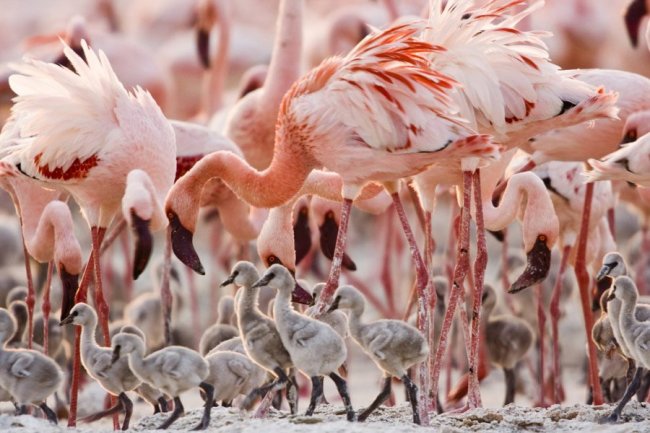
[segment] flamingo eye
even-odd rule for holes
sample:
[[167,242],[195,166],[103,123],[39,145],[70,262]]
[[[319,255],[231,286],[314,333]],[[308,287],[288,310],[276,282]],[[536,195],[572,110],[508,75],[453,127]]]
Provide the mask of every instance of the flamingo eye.
[[276,255],[269,255],[267,259],[267,266],[271,266],[272,265],[280,262]]

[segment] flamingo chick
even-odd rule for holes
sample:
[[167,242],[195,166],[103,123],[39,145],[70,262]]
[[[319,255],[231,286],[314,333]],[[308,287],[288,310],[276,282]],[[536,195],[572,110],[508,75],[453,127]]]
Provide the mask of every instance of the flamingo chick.
[[347,355],[347,349],[343,340],[332,327],[322,322],[303,315],[295,311],[291,303],[291,295],[296,284],[294,278],[288,270],[281,265],[276,264],[270,267],[258,281],[254,283],[252,287],[268,286],[277,290],[274,307],[274,314],[277,328],[283,343],[290,355],[294,365],[312,379],[312,393],[310,403],[306,413],[307,417],[313,415],[316,405],[323,393],[321,377],[327,375],[333,380],[344,403],[348,421],[354,421],[355,415],[347,389],[347,381],[334,372],[345,362]]
[[496,293],[491,286],[485,285],[482,301],[484,311],[483,320],[483,327],[486,338],[487,349],[490,361],[503,369],[506,383],[506,394],[504,406],[514,402],[516,383],[516,378],[514,368],[519,361],[524,357],[532,345],[534,334],[527,322],[517,317],[510,315],[492,315],[496,302]]
[[53,360],[37,351],[26,349],[9,349],[4,346],[16,331],[16,324],[13,318],[6,309],[0,309],[0,387],[10,394],[20,414],[27,414],[27,405],[36,405],[42,409],[49,421],[53,424],[57,424],[56,414],[47,406],[46,399],[58,389],[62,381],[63,373]]
[[427,359],[429,348],[425,338],[416,328],[400,320],[384,319],[365,324],[360,321],[365,308],[366,301],[363,295],[355,288],[351,286],[342,286],[335,291],[334,302],[328,311],[332,312],[338,308],[348,310],[350,335],[363,349],[384,373],[384,386],[377,398],[359,415],[358,420],[363,421],[390,396],[392,377],[397,377],[401,379],[407,388],[408,398],[412,406],[414,423],[420,424],[420,418],[418,410],[417,386],[410,378],[407,371],[410,367]]
[[208,363],[201,357],[199,353],[185,347],[175,346],[167,347],[145,356],[145,343],[140,336],[121,332],[113,338],[113,348],[112,363],[118,362],[123,355],[128,355],[128,365],[136,376],[142,381],[161,391],[165,394],[173,397],[174,403],[174,409],[169,418],[160,425],[157,429],[167,429],[184,411],[179,395],[184,392],[198,386],[205,392],[205,409],[200,423],[194,429],[201,430],[208,427],[210,419],[210,411],[213,404],[213,387],[204,381],[208,376],[209,370]]

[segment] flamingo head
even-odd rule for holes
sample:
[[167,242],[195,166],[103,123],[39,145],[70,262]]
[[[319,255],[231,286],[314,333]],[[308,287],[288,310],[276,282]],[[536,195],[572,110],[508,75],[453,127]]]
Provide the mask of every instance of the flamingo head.
[[536,239],[534,244],[531,249],[527,252],[527,261],[526,266],[523,272],[511,286],[508,291],[510,293],[515,293],[527,288],[544,280],[548,274],[551,263],[551,250],[547,244],[548,238],[543,234],[539,234]]
[[650,132],[650,111],[639,111],[630,114],[626,119],[622,137],[620,145],[622,145],[636,141],[640,137]]
[[648,13],[646,0],[633,0],[628,7],[625,13],[624,17],[628,35],[633,46],[636,47],[638,44],[638,37],[641,23],[643,19]]
[[172,249],[177,258],[183,263],[201,275],[205,275],[205,271],[198,256],[193,244],[193,232],[184,226],[181,222],[178,214],[168,208],[167,215],[169,222],[169,229],[171,232],[171,239]]
[[279,264],[275,264],[267,269],[263,276],[256,282],[252,286],[253,288],[257,287],[268,286],[279,291],[291,290],[291,301],[294,302],[309,305],[313,303],[313,299],[312,295],[299,285],[297,283],[292,273],[285,267]]

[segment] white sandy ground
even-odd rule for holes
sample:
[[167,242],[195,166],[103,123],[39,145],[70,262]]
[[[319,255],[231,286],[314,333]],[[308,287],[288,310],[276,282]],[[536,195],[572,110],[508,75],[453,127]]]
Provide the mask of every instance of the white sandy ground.
[[[272,411],[267,419],[256,419],[234,408],[214,407],[208,432],[233,433],[292,433],[307,432],[330,433],[376,433],[380,431],[403,433],[420,431],[453,432],[519,432],[523,431],[546,432],[650,432],[650,407],[643,403],[631,402],[623,416],[624,422],[616,424],[599,424],[598,419],[609,412],[609,407],[589,407],[584,405],[554,406],[547,409],[537,409],[519,406],[511,406],[497,409],[491,408],[477,409],[463,414],[434,416],[429,427],[418,427],[410,422],[410,407],[403,403],[392,408],[382,407],[366,423],[349,423],[345,421],[342,409],[339,405],[322,406],[313,417],[290,416],[285,412]],[[67,429],[63,426],[53,427],[44,420],[25,415],[18,417],[0,414],[0,431],[33,433],[76,432],[111,432],[110,426],[83,426],[77,429]],[[198,409],[189,412],[170,427],[171,431],[189,431],[200,419],[202,411]],[[160,424],[166,415],[147,416],[133,423],[131,431],[151,431]]]

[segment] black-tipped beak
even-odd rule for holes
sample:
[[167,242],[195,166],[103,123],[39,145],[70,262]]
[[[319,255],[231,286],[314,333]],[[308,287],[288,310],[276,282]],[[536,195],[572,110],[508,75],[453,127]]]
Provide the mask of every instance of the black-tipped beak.
[[301,262],[311,249],[312,243],[311,231],[309,225],[309,212],[307,206],[304,206],[299,209],[295,224],[294,225],[294,241],[296,257],[295,261],[296,266]]
[[236,273],[233,273],[225,280],[220,284],[220,287],[224,287],[234,283],[235,280],[237,275]]
[[641,21],[648,12],[646,5],[646,0],[634,0],[629,5],[625,13],[624,18],[627,30],[631,43],[635,48],[638,44],[638,39]]
[[113,353],[111,361],[111,364],[113,364],[119,360],[120,356],[121,346],[117,344],[113,350]]
[[613,265],[609,264],[604,264],[599,271],[596,276],[596,280],[599,281],[603,280],[606,276],[608,276],[611,271],[614,267]]
[[503,230],[493,231],[488,230],[489,233],[500,242],[503,242],[505,238],[505,233]]
[[615,294],[614,290],[610,290],[609,294],[607,298],[607,302],[609,302],[615,299]]
[[201,275],[205,275],[205,271],[195,250],[192,241],[193,233],[184,227],[181,223],[177,215],[173,212],[168,212],[168,217],[170,226],[172,247],[174,253],[179,260],[199,274]]
[[296,282],[295,286],[292,292],[292,302],[293,302],[305,305],[313,305],[314,299],[312,295]]
[[67,317],[75,304],[75,297],[78,286],[78,275],[68,273],[63,266],[59,266],[59,276],[61,280],[62,288],[61,320]]
[[59,322],[59,326],[64,326],[70,324],[72,324],[73,320],[74,317],[71,315],[66,315],[66,317],[62,318],[63,319]]
[[[323,224],[319,227],[320,233],[320,244],[322,253],[329,259],[332,260],[334,256],[337,236],[339,228],[332,211],[326,213]],[[347,269],[353,271],[357,269],[356,265],[352,259],[348,255],[344,253],[341,266]]]
[[508,291],[510,293],[515,293],[520,291],[544,280],[549,272],[551,261],[551,252],[546,243],[546,236],[539,235],[532,249],[527,254],[527,265],[523,272],[515,282],[513,283]]
[[210,69],[209,43],[210,38],[210,34],[209,30],[199,28],[197,31],[196,41],[197,45],[197,50],[198,56],[202,66],[206,69]]
[[334,300],[334,301],[331,305],[327,311],[329,313],[334,311],[338,309],[340,301],[340,296],[337,296]]
[[269,274],[264,276],[254,283],[251,287],[252,288],[256,288],[266,286],[273,279],[274,275],[273,274]]
[[153,238],[150,229],[150,220],[145,220],[136,215],[132,208],[131,213],[132,227],[135,238],[135,247],[133,271],[133,279],[136,281],[144,270],[151,256],[153,248]]

